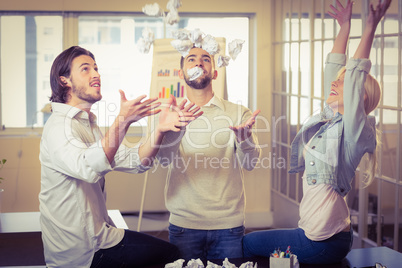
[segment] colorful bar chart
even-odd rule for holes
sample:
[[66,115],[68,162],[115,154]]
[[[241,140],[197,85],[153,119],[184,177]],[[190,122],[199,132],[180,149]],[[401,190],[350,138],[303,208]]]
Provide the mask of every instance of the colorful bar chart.
[[169,98],[171,94],[172,95],[177,98],[181,98],[184,97],[184,85],[180,85],[182,84],[179,82],[177,82],[177,86],[173,85],[175,84],[170,84],[170,86],[163,86],[160,90],[158,94],[158,97],[161,98]]
[[[164,69],[161,69],[157,72],[157,76],[160,77],[170,77],[171,73],[171,70],[167,69],[163,70]],[[172,73],[174,77],[178,77],[179,75],[179,69],[173,69],[173,73]]]
[[160,77],[169,77],[170,75],[170,70],[168,69],[164,69],[166,70],[159,70],[157,76]]

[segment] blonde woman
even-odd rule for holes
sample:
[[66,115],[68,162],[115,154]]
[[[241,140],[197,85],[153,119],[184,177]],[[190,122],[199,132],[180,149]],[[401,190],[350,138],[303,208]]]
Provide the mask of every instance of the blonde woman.
[[374,175],[376,142],[375,119],[368,114],[377,107],[381,96],[381,90],[379,84],[369,73],[371,66],[369,56],[376,28],[383,17],[390,4],[391,0],[379,1],[375,9],[371,4],[370,11],[360,43],[353,57],[346,63],[346,48],[349,37],[353,2],[347,0],[345,7],[337,0],[337,7],[331,6],[332,11],[328,14],[336,19],[340,26],[340,30],[335,40],[332,51],[327,57],[324,75],[324,89],[327,105],[323,112],[310,118],[297,134],[291,145],[291,154],[290,173],[303,172],[303,196],[300,206],[300,219],[297,229],[283,229],[260,231],[247,234],[243,240],[244,257],[259,256],[269,256],[276,248],[285,251],[289,245],[291,252],[296,255],[301,263],[320,264],[327,264],[339,262],[347,255],[351,248],[353,240],[353,232],[350,226],[350,213],[345,198],[350,189],[357,167],[365,153],[370,155],[372,167],[365,184],[370,184]]

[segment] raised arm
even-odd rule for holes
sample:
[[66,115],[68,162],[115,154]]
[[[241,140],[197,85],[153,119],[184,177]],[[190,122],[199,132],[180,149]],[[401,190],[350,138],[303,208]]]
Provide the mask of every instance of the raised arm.
[[339,0],[337,0],[337,8],[331,4],[330,7],[333,12],[328,11],[328,14],[332,17],[337,20],[337,21],[340,26],[340,30],[334,42],[334,45],[332,49],[331,53],[336,53],[345,54],[349,37],[351,24],[352,7],[354,2],[347,0],[345,7],[341,4]]
[[346,62],[346,56],[345,54],[349,37],[350,31],[351,22],[351,18],[353,3],[349,0],[346,3],[345,8],[338,0],[336,6],[330,5],[332,12],[328,11],[328,14],[332,17],[337,20],[338,24],[340,25],[340,29],[334,43],[332,51],[328,55],[326,59],[325,67],[324,72],[324,99],[327,100],[330,94],[331,88],[331,83],[337,79],[338,72],[345,66]]
[[170,132],[177,133],[184,129],[189,123],[199,117],[203,113],[198,111],[201,108],[192,104],[185,106],[185,102],[182,102],[178,107],[176,103],[176,98],[171,95],[171,97],[166,105],[165,104],[159,117],[158,123],[154,131],[149,135],[147,142],[140,146],[139,151],[139,155],[141,160],[141,164],[145,166],[150,166],[154,160],[161,146],[164,137],[166,133]]
[[149,99],[141,102],[146,96],[145,95],[141,96],[136,99],[130,101],[126,99],[124,92],[120,89],[121,101],[121,105],[119,114],[110,128],[106,133],[104,137],[101,142],[102,146],[109,163],[112,163],[115,155],[126,134],[129,127],[132,123],[137,121],[144,117],[155,114],[159,113],[161,109],[155,110],[161,103],[154,103],[158,98]]
[[354,58],[369,58],[374,36],[377,26],[385,14],[390,5],[391,0],[379,0],[376,7],[374,10],[373,4],[370,4],[370,11],[366,21],[365,27],[358,47],[353,57]]
[[[380,97],[380,88],[377,81],[372,77],[369,78],[369,73],[371,66],[371,62],[369,58],[376,28],[390,5],[391,0],[379,0],[375,8],[370,4],[370,12],[367,18],[360,42],[353,57],[349,61],[347,65],[344,80],[343,98],[344,104],[344,135],[345,142],[356,143],[359,138],[373,133],[364,128],[371,122],[367,115],[371,110],[367,111],[365,106],[376,106]],[[368,87],[365,86],[367,79],[371,79]],[[374,120],[370,128],[374,129]]]

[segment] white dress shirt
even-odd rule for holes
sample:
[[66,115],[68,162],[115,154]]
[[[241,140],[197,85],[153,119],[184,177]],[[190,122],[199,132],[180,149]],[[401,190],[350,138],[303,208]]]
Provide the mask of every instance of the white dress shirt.
[[105,175],[113,170],[135,173],[145,172],[148,168],[141,165],[138,154],[138,146],[130,148],[121,144],[112,164],[109,164],[101,144],[102,134],[96,123],[96,116],[66,104],[58,103],[52,103],[53,112],[44,127],[40,147],[41,175],[41,190],[39,196],[40,203],[42,238],[44,246],[44,254],[47,267],[90,267],[95,252],[100,249],[114,246],[120,242],[124,235],[124,229],[117,229],[109,217],[106,209]]

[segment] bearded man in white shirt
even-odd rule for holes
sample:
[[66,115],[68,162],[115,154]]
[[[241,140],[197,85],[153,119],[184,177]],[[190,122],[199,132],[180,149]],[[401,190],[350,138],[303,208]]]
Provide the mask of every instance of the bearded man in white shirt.
[[[133,100],[127,100],[123,91],[120,89],[121,101],[119,115],[104,136],[96,123],[96,116],[90,112],[91,106],[102,98],[100,74],[92,53],[78,46],[73,46],[60,54],[53,63],[50,76],[52,92],[52,114],[46,123],[43,132],[40,148],[41,174],[41,191],[39,195],[41,216],[40,220],[41,224],[45,259],[47,267],[138,267],[160,263],[168,263],[178,258],[178,251],[175,246],[165,241],[141,233],[117,228],[107,214],[105,184],[105,174],[114,170],[132,173],[140,173],[149,169],[152,164],[159,145],[167,131],[178,132],[196,117],[197,108],[189,109],[170,109],[169,105],[161,109],[155,109],[161,104],[155,102],[157,98],[145,100],[145,94]],[[158,127],[144,144],[130,148],[121,143],[130,125],[142,118],[161,112]]]

